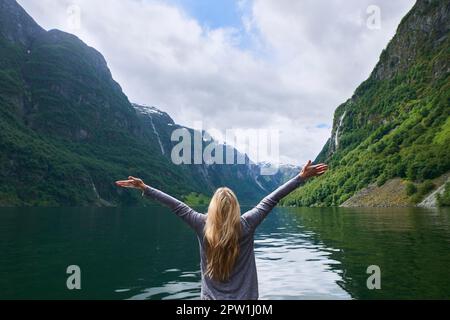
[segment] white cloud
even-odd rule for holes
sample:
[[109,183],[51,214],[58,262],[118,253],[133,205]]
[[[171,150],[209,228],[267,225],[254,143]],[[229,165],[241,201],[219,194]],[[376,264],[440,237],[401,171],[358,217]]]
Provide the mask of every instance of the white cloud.
[[[359,83],[365,80],[375,65],[382,50],[393,35],[400,20],[413,5],[413,0],[353,0],[349,1],[293,0],[239,0],[239,6],[243,13],[244,32],[231,28],[205,29],[202,24],[178,8],[161,1],[141,0],[19,0],[20,4],[46,29],[56,28],[73,33],[104,54],[115,78],[133,102],[155,105],[168,112],[179,124],[190,125],[201,120],[209,126],[223,130],[231,128],[276,128],[282,131],[281,156],[284,161],[299,163],[316,156],[330,134],[330,129],[317,124],[331,124],[334,109],[350,96]],[[381,8],[381,30],[371,30],[366,27],[366,9],[373,3]],[[81,9],[80,29],[73,30],[66,8],[75,4]]]

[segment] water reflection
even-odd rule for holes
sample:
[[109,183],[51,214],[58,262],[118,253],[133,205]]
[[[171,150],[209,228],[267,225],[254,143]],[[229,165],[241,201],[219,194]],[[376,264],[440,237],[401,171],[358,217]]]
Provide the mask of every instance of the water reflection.
[[[330,253],[330,258],[341,262],[341,265],[330,265],[330,268],[338,272],[345,271],[342,275],[342,282],[338,283],[356,299],[415,299],[419,298],[434,299],[448,299],[450,295],[450,210],[428,210],[416,208],[364,209],[336,209],[332,211],[328,209],[317,210],[311,209],[291,209],[289,213],[298,216],[302,228],[306,228],[315,234],[311,239],[314,243],[323,243],[328,248],[334,247],[340,249]],[[377,265],[381,268],[382,290],[368,290],[366,286],[367,275],[366,270],[369,265]]]
[[[198,299],[200,294],[200,279],[198,245],[194,233],[164,207],[147,208],[69,209],[0,209],[0,299]],[[392,209],[277,208],[260,227],[254,239],[261,299],[385,299],[450,298],[450,212],[446,210]],[[65,286],[67,265],[78,264],[82,271],[82,291],[68,291]],[[372,264],[380,266],[382,274],[382,290],[367,290],[367,267]]]
[[173,299],[193,300],[199,298],[200,288],[200,271],[194,272],[182,272],[177,269],[171,269],[164,271],[164,274],[168,272],[172,274],[174,280],[166,282],[162,286],[143,289],[137,294],[129,298],[129,300],[137,300],[160,299],[164,300]]
[[350,295],[338,285],[341,279],[341,272],[331,269],[331,265],[339,266],[340,262],[330,258],[330,249],[321,244],[312,244],[311,239],[311,233],[304,234],[294,233],[274,233],[270,234],[259,234],[255,242],[255,250],[260,282],[260,299],[350,299]]

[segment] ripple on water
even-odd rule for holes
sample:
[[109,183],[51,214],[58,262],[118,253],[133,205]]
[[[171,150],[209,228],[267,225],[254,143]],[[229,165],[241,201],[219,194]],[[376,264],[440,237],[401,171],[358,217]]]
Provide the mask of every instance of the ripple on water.
[[341,263],[330,258],[330,253],[323,250],[323,246],[315,245],[307,241],[308,236],[293,234],[288,235],[283,239],[278,238],[278,235],[267,234],[255,242],[255,247],[256,261],[258,269],[258,277],[260,281],[259,290],[261,299],[349,299],[352,297],[337,284],[341,278],[338,272],[332,270],[329,266]]
[[191,300],[195,299],[199,299],[200,285],[200,281],[195,281],[191,282],[178,280],[180,281],[171,281],[166,283],[161,286],[148,288],[143,289],[138,293],[129,298],[128,300],[149,300],[160,299],[165,300],[180,299]]

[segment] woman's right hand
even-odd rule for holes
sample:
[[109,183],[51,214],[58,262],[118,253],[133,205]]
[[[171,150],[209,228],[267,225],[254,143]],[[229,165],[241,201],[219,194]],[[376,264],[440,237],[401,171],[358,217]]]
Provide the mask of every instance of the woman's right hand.
[[120,187],[127,188],[132,188],[137,189],[144,190],[147,186],[143,181],[142,179],[136,178],[131,176],[126,180],[116,181],[115,184]]
[[312,165],[312,161],[308,161],[308,162],[303,168],[301,171],[300,176],[303,180],[306,180],[313,177],[320,176],[325,173],[328,169],[327,165],[322,163],[317,165]]

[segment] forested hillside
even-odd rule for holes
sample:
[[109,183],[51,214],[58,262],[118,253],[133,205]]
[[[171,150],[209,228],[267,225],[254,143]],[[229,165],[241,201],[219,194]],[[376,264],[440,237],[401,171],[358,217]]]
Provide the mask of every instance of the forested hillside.
[[[285,199],[284,205],[321,206],[340,205],[360,190],[372,184],[382,186],[390,179],[399,177],[428,192],[433,188],[429,180],[439,177],[450,170],[450,41],[449,37],[450,23],[450,2],[438,0],[419,0],[402,21],[395,36],[381,55],[378,63],[369,78],[358,87],[350,99],[338,107],[335,113],[332,134],[316,161],[327,161],[330,165],[330,171],[322,178],[311,182]],[[411,201],[420,201],[420,196]]]
[[170,150],[162,151],[161,142],[169,148],[171,131],[175,125],[168,115],[158,110],[153,115],[154,124],[149,121],[149,116],[141,113],[137,107],[131,104],[118,83],[114,81],[106,62],[102,55],[73,35],[56,30],[45,31],[13,0],[0,0],[0,206],[52,206],[129,205],[143,203],[139,193],[117,188],[113,182],[131,175],[140,176],[148,183],[179,197],[204,198],[210,195],[217,186],[228,185],[233,187],[239,195],[253,202],[276,185],[277,179],[260,180],[258,166],[249,162],[245,165],[227,166],[186,165],[176,166],[170,159]]

